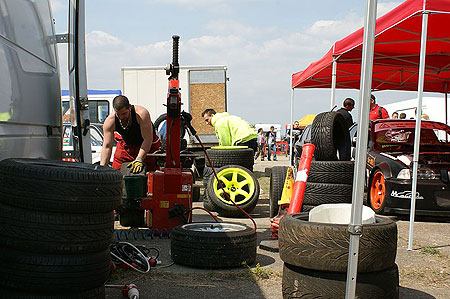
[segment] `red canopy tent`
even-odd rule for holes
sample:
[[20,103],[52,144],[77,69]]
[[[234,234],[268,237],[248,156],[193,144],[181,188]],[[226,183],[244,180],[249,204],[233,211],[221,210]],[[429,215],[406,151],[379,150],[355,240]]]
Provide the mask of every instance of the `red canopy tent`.
[[[412,225],[414,221],[414,214],[416,195],[417,176],[421,119],[422,97],[423,91],[445,93],[447,103],[447,95],[450,78],[450,33],[447,27],[450,21],[450,0],[406,0],[405,2],[376,20],[374,48],[373,55],[372,90],[401,90],[418,91],[418,116],[416,120],[416,126],[413,163],[411,211],[410,218],[410,234],[408,249],[412,250]],[[360,85],[362,54],[364,32],[362,28],[334,44],[324,57],[313,63],[304,70],[292,75],[292,88],[332,88],[332,106],[334,106],[334,88],[360,89]]]
[[[372,89],[377,90],[417,90],[420,54],[422,19],[423,14],[428,14],[428,36],[427,40],[424,91],[435,92],[447,92],[447,87],[450,80],[450,40],[447,26],[450,22],[450,0],[408,0],[378,19],[376,23],[374,57]],[[337,62],[336,79],[336,88],[344,88],[359,89],[360,83],[362,45],[363,41],[363,27],[345,38],[336,42],[323,58],[313,63],[304,70],[292,75],[292,88],[332,88],[332,73],[333,61]]]

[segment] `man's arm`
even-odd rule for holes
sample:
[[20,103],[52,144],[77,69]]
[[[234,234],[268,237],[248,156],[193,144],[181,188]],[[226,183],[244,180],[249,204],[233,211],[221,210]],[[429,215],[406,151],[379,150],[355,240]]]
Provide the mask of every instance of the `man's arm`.
[[138,155],[136,159],[140,159],[142,161],[145,159],[151,147],[153,139],[153,128],[149,112],[143,107],[135,106],[138,124],[140,125],[141,135],[143,139]]
[[114,143],[114,132],[115,128],[114,117],[112,117],[108,116],[103,125],[103,133],[104,135],[102,148],[101,153],[100,165],[103,166],[107,166],[109,163],[111,157],[113,145]]

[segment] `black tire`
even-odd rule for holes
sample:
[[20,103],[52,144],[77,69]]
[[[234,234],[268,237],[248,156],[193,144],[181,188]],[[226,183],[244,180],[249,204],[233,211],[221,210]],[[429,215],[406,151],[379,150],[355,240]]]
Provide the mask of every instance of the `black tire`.
[[114,227],[114,216],[112,212],[89,214],[61,213],[55,213],[27,210],[0,204],[0,245],[31,252],[56,253],[83,253],[103,251],[109,248],[113,233]]
[[[285,262],[300,267],[315,270],[325,271],[346,272],[347,268],[349,241],[348,225],[340,224],[317,223],[308,221],[308,213],[285,215],[280,222],[279,234],[279,250],[281,259]],[[394,266],[397,248],[397,227],[396,223],[389,219],[376,216],[376,224],[363,224],[363,233],[360,238],[359,248],[358,267],[358,272],[368,272],[384,270]]]
[[271,173],[270,178],[270,182],[269,205],[269,214],[271,218],[277,216],[279,208],[278,202],[281,198],[286,177],[288,166],[274,166]]
[[[216,170],[219,179],[223,184],[228,195],[233,192],[236,196],[235,201],[238,206],[246,212],[249,213],[254,209],[259,199],[260,187],[259,183],[255,175],[250,170],[238,165],[227,165]],[[207,185],[207,190],[208,198],[217,206],[219,215],[226,217],[241,217],[246,215],[234,205],[231,200],[232,198],[228,199],[222,192],[222,198],[219,198],[214,191],[215,189],[220,190],[220,185],[214,175],[212,175]],[[245,185],[238,187],[232,186],[226,187],[226,184],[222,178],[221,172],[234,169],[237,174],[237,180],[242,183],[247,180],[243,175],[249,176],[250,180]],[[229,174],[224,176],[231,181]],[[248,194],[248,196],[242,195],[243,191]],[[231,191],[233,187],[238,191]]]
[[90,164],[43,160],[39,159],[7,159],[0,162],[0,202],[10,205],[27,209],[54,212],[99,213],[112,211],[119,206],[122,194],[122,177],[119,171],[106,167]]
[[[154,125],[156,132],[159,132],[159,127],[166,119],[167,113],[163,113],[155,120]],[[180,127],[180,138],[183,139],[185,135],[186,132],[184,124],[184,121],[182,121],[182,123]],[[166,130],[169,128],[166,123]],[[165,141],[163,144],[165,145]]]
[[331,203],[352,203],[352,185],[340,184],[313,183],[307,182],[306,184],[304,196],[303,203],[307,205],[317,205]]
[[199,186],[193,186],[192,197],[192,201],[195,202],[199,202],[200,200],[201,195],[200,197],[200,191],[201,191]]
[[314,208],[317,206],[311,205],[305,205],[303,204],[301,208],[301,212],[309,212]]
[[205,189],[204,188],[203,203],[203,207],[209,211],[212,212],[217,212],[221,209],[215,204],[214,204],[208,196],[207,190]]
[[50,290],[53,292],[74,292],[83,291],[100,287],[109,279],[110,265],[110,254],[108,249],[102,252],[76,255],[59,255],[37,254],[21,251],[17,251],[0,247],[0,262],[2,266],[0,269],[0,285],[9,288],[18,289],[26,291],[47,292]]
[[[218,268],[222,268],[241,267],[243,262],[249,265],[253,264],[256,258],[256,251],[257,239],[256,232],[252,229],[241,224],[221,223],[193,223],[175,227],[172,231],[171,244],[171,255],[174,262],[181,264],[198,268],[207,268],[211,269]],[[229,228],[226,232],[223,228]]]
[[209,179],[213,174],[214,176],[212,168],[209,166],[205,166],[203,171],[203,175],[202,179],[205,190],[207,187],[207,185],[209,181]]
[[353,185],[354,161],[312,161],[311,164],[308,178],[308,182],[321,183],[325,183],[346,184]]
[[123,209],[119,214],[119,221],[121,226],[128,227],[145,227],[144,215],[145,211],[144,210],[130,209]]
[[104,286],[84,291],[72,293],[62,292],[58,293],[50,292],[36,293],[32,292],[27,292],[17,289],[12,289],[4,288],[0,287],[1,298],[16,299],[104,299],[106,295]]
[[[282,289],[283,298],[344,298],[346,289],[346,273],[311,270],[298,267],[285,263],[283,268]],[[394,263],[394,266],[382,271],[357,274],[356,293],[356,298],[373,299],[378,299],[382,298],[391,299],[395,299],[399,298],[399,278],[398,267]]]
[[314,156],[317,161],[334,161],[338,160],[343,161],[348,161],[351,157],[351,143],[348,128],[342,115],[337,112],[324,112],[317,115],[312,124],[311,133],[311,141],[315,146]]
[[254,159],[254,154],[253,149],[249,148],[243,149],[231,149],[233,150],[225,149],[208,149],[207,153],[211,160],[213,167],[218,168],[229,165],[239,165],[253,171]]

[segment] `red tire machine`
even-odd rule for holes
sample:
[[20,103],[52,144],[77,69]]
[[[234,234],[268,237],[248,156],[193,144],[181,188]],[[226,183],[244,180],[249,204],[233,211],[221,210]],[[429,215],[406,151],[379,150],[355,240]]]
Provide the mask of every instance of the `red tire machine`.
[[[173,35],[173,52],[172,63],[166,67],[166,74],[169,75],[169,81],[167,101],[166,138],[166,142],[165,165],[163,169],[148,173],[147,188],[147,196],[141,200],[141,208],[146,209],[146,226],[151,228],[153,231],[157,230],[161,232],[165,230],[170,231],[173,227],[192,221],[190,210],[192,206],[193,177],[191,171],[183,171],[180,161],[180,134],[181,118],[183,117],[192,133],[197,134],[190,124],[191,117],[189,113],[181,112],[181,97],[178,78],[179,70],[178,56],[179,36]],[[148,154],[160,159],[163,154]]]

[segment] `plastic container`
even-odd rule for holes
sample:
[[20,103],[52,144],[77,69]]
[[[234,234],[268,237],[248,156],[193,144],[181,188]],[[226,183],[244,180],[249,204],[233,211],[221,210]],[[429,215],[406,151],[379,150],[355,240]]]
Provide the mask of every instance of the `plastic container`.
[[[350,224],[351,214],[351,210],[352,204],[346,203],[342,203],[340,204],[323,204],[316,207],[312,209],[309,213],[309,221],[314,222],[336,224]],[[362,218],[362,224],[371,224],[375,223],[375,212],[369,207],[363,205]]]

